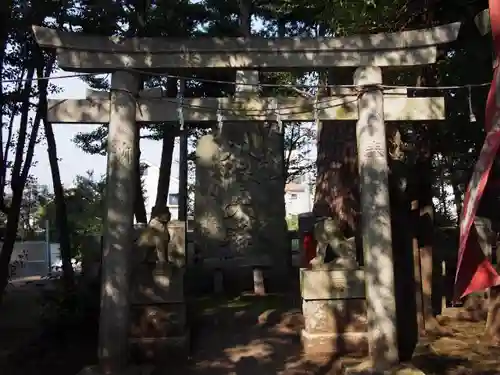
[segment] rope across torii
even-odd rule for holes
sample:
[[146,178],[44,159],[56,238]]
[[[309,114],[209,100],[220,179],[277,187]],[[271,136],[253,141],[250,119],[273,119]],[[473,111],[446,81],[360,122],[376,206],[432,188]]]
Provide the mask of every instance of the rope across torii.
[[500,285],[500,277],[480,247],[478,234],[473,224],[479,203],[487,183],[490,171],[500,145],[500,72],[499,68],[500,62],[500,2],[496,0],[489,0],[489,18],[487,9],[476,17],[476,23],[483,35],[491,30],[493,39],[495,58],[493,69],[493,78],[486,103],[485,128],[487,135],[466,192],[460,222],[460,234],[458,260],[455,281],[454,299],[457,300],[473,292],[484,290],[493,286]]

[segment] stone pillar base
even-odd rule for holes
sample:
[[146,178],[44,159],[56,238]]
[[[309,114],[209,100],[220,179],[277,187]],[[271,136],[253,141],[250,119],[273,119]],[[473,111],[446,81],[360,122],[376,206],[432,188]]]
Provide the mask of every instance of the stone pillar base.
[[340,354],[346,353],[363,355],[368,353],[367,334],[363,332],[348,332],[340,334],[334,333],[309,333],[303,329],[301,333],[301,338],[304,354],[308,356],[322,355],[335,353]]

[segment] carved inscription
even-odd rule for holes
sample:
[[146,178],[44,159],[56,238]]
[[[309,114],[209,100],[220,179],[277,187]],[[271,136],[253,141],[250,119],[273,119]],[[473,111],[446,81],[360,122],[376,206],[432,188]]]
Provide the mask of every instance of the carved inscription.
[[364,155],[365,159],[378,158],[383,158],[384,156],[384,148],[380,142],[373,140],[372,140],[369,145],[365,148],[364,153]]
[[114,143],[111,148],[112,155],[115,159],[121,163],[126,164],[132,164],[133,158],[133,152],[132,148],[128,146],[124,143],[122,141],[122,145]]

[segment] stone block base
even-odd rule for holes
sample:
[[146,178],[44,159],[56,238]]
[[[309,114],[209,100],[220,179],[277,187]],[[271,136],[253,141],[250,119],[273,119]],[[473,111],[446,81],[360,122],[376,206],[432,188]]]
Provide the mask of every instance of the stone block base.
[[367,333],[363,332],[328,333],[310,333],[302,329],[301,338],[304,354],[307,356],[322,355],[335,353],[338,354],[345,354],[345,353],[362,355],[367,353],[368,351]]
[[129,339],[130,349],[133,360],[140,363],[145,362],[150,362],[159,363],[163,361],[168,361],[174,358],[177,360],[185,360],[189,356],[190,346],[190,333],[187,329],[184,334],[176,336],[164,337],[140,338],[133,338]]
[[361,363],[356,364],[352,364],[346,365],[342,364],[340,373],[343,375],[425,375],[425,373],[418,369],[414,367],[400,364],[396,365],[392,368],[385,370],[379,370],[375,369],[372,362],[368,360]]

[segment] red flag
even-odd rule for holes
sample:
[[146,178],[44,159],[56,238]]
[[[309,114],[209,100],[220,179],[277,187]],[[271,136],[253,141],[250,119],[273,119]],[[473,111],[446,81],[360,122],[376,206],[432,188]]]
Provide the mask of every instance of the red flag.
[[479,239],[473,223],[479,203],[485,188],[491,168],[500,144],[500,101],[497,97],[497,89],[500,85],[500,79],[498,67],[500,52],[500,0],[489,0],[490,20],[496,58],[494,66],[493,78],[486,103],[485,128],[487,135],[472,176],[466,191],[460,223],[460,234],[458,260],[455,282],[454,300],[459,299],[473,292],[484,290],[496,285],[500,285],[500,277],[483,252],[479,244]]

